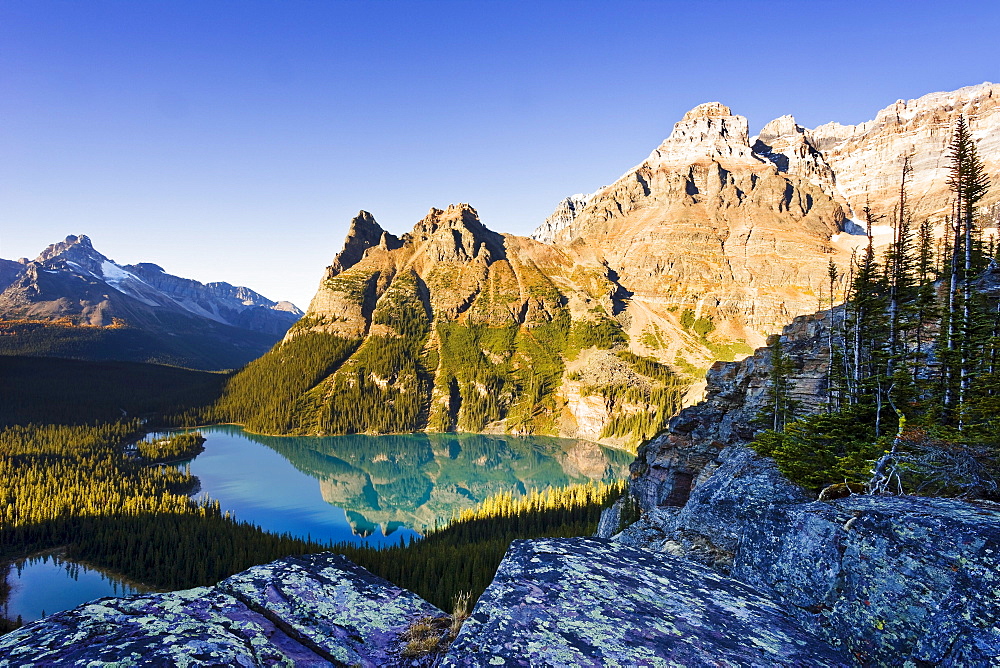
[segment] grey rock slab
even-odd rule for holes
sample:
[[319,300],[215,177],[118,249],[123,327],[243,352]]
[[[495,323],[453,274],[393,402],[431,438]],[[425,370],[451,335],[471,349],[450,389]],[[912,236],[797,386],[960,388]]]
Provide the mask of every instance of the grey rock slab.
[[439,617],[445,613],[415,594],[374,575],[341,555],[323,553],[287,558],[241,572],[219,583],[218,588],[274,621],[281,627],[332,660],[349,665],[384,666],[397,660],[398,637],[412,621],[424,616]]
[[806,628],[851,652],[861,663],[880,665],[909,661],[914,665],[977,666],[1000,665],[1000,505],[946,499],[855,495],[834,501],[773,507],[769,513],[746,525],[731,575],[783,598]]
[[328,666],[329,662],[287,635],[268,620],[253,612],[240,602],[211,588],[203,587],[173,593],[117,598],[105,598],[39,620],[0,638],[0,666],[227,666]]
[[398,635],[413,621],[424,616],[442,616],[442,612],[416,595],[369,573],[340,555],[323,553],[286,558],[236,574],[215,586],[168,593],[101,599],[35,622],[0,638],[0,667],[17,666],[319,666],[342,665],[371,667],[408,664],[398,653],[402,645]]
[[747,585],[698,564],[597,538],[514,541],[493,581],[476,606],[441,665],[446,666],[818,666],[851,666],[837,650],[802,629],[794,618],[768,596]]

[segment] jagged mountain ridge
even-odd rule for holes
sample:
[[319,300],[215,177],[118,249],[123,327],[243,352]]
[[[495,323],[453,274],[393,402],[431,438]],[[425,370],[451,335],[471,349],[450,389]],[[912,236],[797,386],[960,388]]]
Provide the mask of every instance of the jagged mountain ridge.
[[[461,204],[431,211],[412,230],[398,238],[384,231],[369,213],[361,212],[353,221],[343,250],[326,272],[305,316],[287,334],[283,344],[233,379],[219,418],[242,422],[255,431],[307,433],[384,432],[421,430],[538,433],[607,441],[614,444],[637,443],[639,433],[656,430],[672,403],[654,399],[672,383],[669,368],[654,361],[633,359],[626,350],[609,350],[629,340],[619,321],[627,296],[610,271],[594,256],[487,229],[472,206]],[[618,423],[618,434],[605,429],[618,417],[632,414],[632,424]],[[279,402],[274,392],[259,390],[265,385],[291,388]],[[621,397],[603,396],[601,385],[621,389]]]
[[[913,171],[910,183],[913,214],[917,217],[941,217],[950,213],[950,196],[947,185],[947,151],[958,115],[965,117],[988,174],[996,175],[1000,168],[1000,84],[986,82],[952,91],[931,93],[912,100],[900,100],[878,112],[873,120],[854,125],[832,122],[810,129],[798,125],[792,115],[785,115],[766,124],[759,134],[744,141],[738,136],[737,147],[716,146],[718,157],[735,152],[746,158],[745,145],[751,148],[751,156],[773,164],[781,172],[806,178],[846,206],[849,216],[859,216],[866,203],[879,212],[891,212],[897,198],[903,158],[910,154]],[[559,232],[574,222],[583,209],[574,195],[558,205],[553,215],[541,224],[532,236],[543,241],[565,240],[576,235]],[[695,110],[691,110],[674,130],[681,137],[667,139],[658,151],[669,145],[676,148],[680,139],[689,139],[692,133],[686,126]],[[695,109],[711,109],[724,127],[729,110],[718,103],[708,103]],[[988,208],[1000,200],[1000,194],[995,189],[982,204]],[[714,155],[695,152],[686,155],[693,163]],[[728,124],[739,126],[747,121],[735,115]],[[591,202],[612,184],[586,197]],[[728,134],[723,126],[719,134],[723,137]]]
[[[307,368],[308,383],[291,393],[292,412],[276,422],[264,420],[251,429],[320,433],[421,429],[530,432],[635,443],[639,431],[623,427],[644,420],[655,403],[650,393],[657,373],[628,355],[655,358],[694,379],[716,359],[748,353],[795,316],[830,303],[829,261],[846,274],[852,250],[867,241],[853,219],[852,193],[839,189],[838,157],[827,159],[818,146],[835,146],[785,116],[769,123],[757,137],[751,137],[746,119],[719,103],[705,103],[689,111],[645,161],[596,193],[567,198],[531,239],[489,231],[468,204],[433,210],[408,233],[397,238],[363,212],[354,220],[344,248],[329,267],[305,317],[289,333],[281,347],[288,360],[298,359],[289,346],[305,335],[328,335],[340,343]],[[962,110],[979,137],[993,120],[994,85],[986,84],[943,96],[931,96],[908,104],[912,118],[938,119],[937,142],[926,150],[946,153],[947,134],[939,132]],[[406,420],[377,424],[352,417],[373,392],[395,408],[406,402]],[[893,124],[888,121],[830,133],[847,138],[865,135],[890,154],[884,135]],[[407,360],[405,369],[378,360],[392,350]],[[899,188],[888,176],[882,212]],[[914,184],[921,183],[927,162],[915,159]],[[251,402],[238,410],[242,422],[255,420]],[[346,393],[357,400],[347,405],[338,396]],[[275,354],[262,368],[285,358]],[[274,405],[258,414],[282,412]],[[466,420],[471,405],[479,417]],[[630,433],[616,441],[609,433]],[[950,100],[939,112],[927,110]]]
[[[43,353],[76,357],[170,362],[200,368],[229,368],[243,364],[266,351],[301,315],[301,311],[286,301],[276,303],[247,288],[221,283],[204,284],[168,274],[156,264],[118,265],[95,249],[87,235],[70,235],[66,240],[49,246],[33,261],[20,260],[9,283],[0,294],[0,322],[5,326],[4,353]],[[107,338],[118,339],[123,348],[116,352]],[[91,343],[78,344],[81,337]],[[94,346],[104,351],[98,355]]]

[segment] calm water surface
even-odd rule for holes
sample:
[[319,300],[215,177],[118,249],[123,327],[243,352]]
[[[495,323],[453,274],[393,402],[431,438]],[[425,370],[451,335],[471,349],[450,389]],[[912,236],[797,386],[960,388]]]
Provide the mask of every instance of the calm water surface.
[[[539,437],[518,437],[469,434],[311,437],[272,437],[250,434],[235,426],[218,426],[200,429],[206,438],[205,451],[185,464],[200,481],[200,492],[220,502],[222,509],[265,529],[323,541],[364,543],[382,546],[417,537],[436,522],[445,521],[462,509],[473,507],[490,495],[502,492],[522,493],[594,480],[610,480],[624,477],[633,455],[585,441]],[[14,585],[5,616],[30,621],[105,596],[124,596],[137,590],[99,571],[47,556],[19,562],[13,566],[7,579]]]
[[128,585],[108,574],[50,555],[45,555],[15,562],[11,566],[7,579],[12,586],[12,590],[4,609],[4,617],[15,619],[20,615],[25,622],[36,620],[48,614],[72,608],[98,598],[110,596],[124,596],[144,591]]
[[250,434],[235,426],[218,426],[200,429],[206,439],[204,452],[186,464],[201,483],[200,494],[207,494],[238,518],[268,530],[326,541],[385,545],[414,537],[460,510],[474,506],[491,494],[510,491],[517,493],[595,480],[623,478],[633,455],[585,441],[539,437],[519,437],[465,434],[416,434],[383,436],[275,437]]

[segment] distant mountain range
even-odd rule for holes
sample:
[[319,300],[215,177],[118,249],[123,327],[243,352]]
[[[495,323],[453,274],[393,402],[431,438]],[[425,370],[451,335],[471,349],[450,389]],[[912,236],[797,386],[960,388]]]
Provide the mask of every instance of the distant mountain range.
[[282,345],[235,377],[222,403],[232,419],[269,433],[324,433],[429,430],[498,431],[560,435],[617,444],[636,443],[662,426],[663,410],[674,388],[665,366],[694,382],[714,360],[748,353],[794,317],[830,304],[829,261],[847,275],[853,249],[868,242],[859,217],[867,204],[883,219],[872,230],[878,244],[888,239],[906,156],[913,168],[908,182],[912,214],[941,223],[950,210],[948,145],[959,114],[965,117],[994,186],[984,202],[981,227],[995,229],[1000,197],[1000,85],[984,84],[892,104],[869,122],[854,126],[831,124],[808,130],[785,115],[751,137],[746,119],[716,101],[691,109],[646,160],[594,194],[567,197],[530,238],[492,232],[469,204],[433,210],[408,233],[396,237],[363,212],[354,219],[344,247],[325,274],[305,316],[289,332]]
[[0,353],[154,362],[204,369],[235,368],[265,353],[303,313],[290,302],[274,302],[249,289],[219,282],[205,284],[169,274],[155,264],[118,265],[95,249],[87,235],[77,235],[48,247],[34,260],[0,261]]

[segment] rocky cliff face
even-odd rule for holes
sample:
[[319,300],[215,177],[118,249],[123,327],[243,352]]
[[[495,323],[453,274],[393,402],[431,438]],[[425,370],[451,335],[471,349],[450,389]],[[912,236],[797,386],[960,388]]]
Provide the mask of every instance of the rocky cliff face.
[[[914,497],[877,497],[858,495],[822,503],[783,477],[770,459],[761,458],[744,445],[766,426],[759,417],[764,407],[772,350],[764,348],[740,363],[718,363],[709,374],[706,401],[683,410],[671,421],[668,431],[644,446],[632,468],[632,493],[643,512],[640,520],[615,537],[616,541],[690,559],[775,595],[805,628],[845,651],[862,665],[991,665],[1000,654],[1000,637],[994,624],[1000,612],[992,592],[996,587],[993,571],[1000,541],[1000,505]],[[781,334],[782,348],[796,367],[789,375],[792,395],[809,413],[822,410],[826,386],[828,326],[840,309],[798,318]],[[615,511],[602,521],[602,536],[618,530]]]
[[1000,166],[1000,84],[984,83],[950,92],[932,93],[910,101],[900,100],[878,112],[873,120],[856,125],[826,124],[805,132],[810,144],[821,154],[832,170],[834,186],[858,216],[868,201],[876,212],[890,213],[897,198],[903,157],[910,154],[913,171],[910,187],[914,215],[918,217],[939,217],[949,214],[951,198],[947,186],[947,147],[952,137],[955,121],[960,114],[966,118],[987,172],[992,175],[994,186],[983,204],[986,208],[1000,200],[1000,190],[996,187]]
[[[759,416],[766,411],[766,392],[774,349],[770,347],[764,347],[740,362],[717,362],[707,373],[706,400],[683,410],[671,419],[667,430],[644,445],[632,467],[632,490],[644,509],[684,505],[695,486],[714,471],[719,453],[729,445],[749,443],[755,435],[768,426]],[[843,317],[839,309],[797,317],[779,337],[783,352],[793,362],[788,377],[788,394],[791,400],[797,402],[803,412],[817,412],[825,400],[830,349],[827,344],[831,319]]]
[[[849,250],[858,243],[839,231],[860,232],[857,222],[867,201],[876,214],[891,217],[897,199],[904,156],[910,155],[913,171],[909,186],[914,216],[939,219],[951,210],[947,183],[948,147],[958,114],[966,116],[989,175],[1000,174],[1000,114],[997,110],[998,84],[984,84],[896,103],[879,112],[874,120],[851,127],[832,123],[810,130],[798,125],[790,115],[769,122],[756,137],[748,137],[747,121],[719,103],[700,104],[675,125],[673,133],[642,163],[582,202],[565,200],[532,237],[553,244],[593,245],[629,290],[651,310],[665,306],[690,309],[714,318],[719,339],[743,339],[755,345],[793,316],[815,310],[829,259],[845,269]],[[984,204],[988,226],[995,226],[1000,189],[994,187]]]
[[266,351],[302,314],[289,302],[276,303],[247,288],[221,283],[204,284],[168,274],[156,264],[118,265],[95,249],[87,236],[81,234],[49,246],[33,261],[20,261],[10,282],[0,293],[0,321],[10,336],[3,339],[7,354],[48,354],[143,361],[162,361],[201,368],[225,368],[239,365]]

